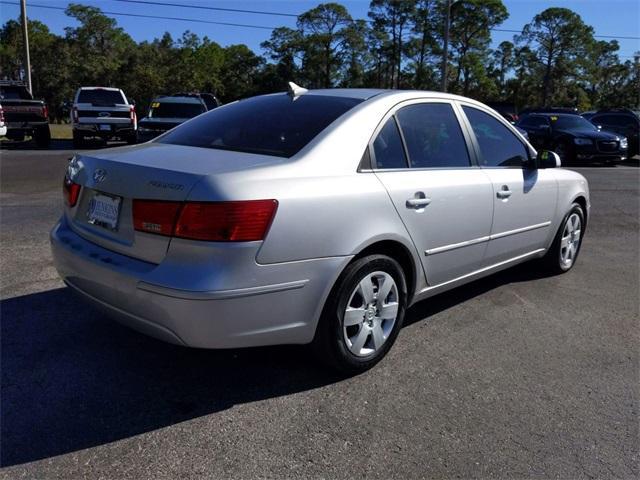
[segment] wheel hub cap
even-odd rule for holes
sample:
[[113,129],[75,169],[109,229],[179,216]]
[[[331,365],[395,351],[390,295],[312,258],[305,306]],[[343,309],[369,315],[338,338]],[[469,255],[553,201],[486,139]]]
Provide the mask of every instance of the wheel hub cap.
[[355,288],[351,295],[344,313],[343,322],[343,338],[348,349],[356,356],[365,356],[373,354],[385,343],[394,327],[398,312],[398,288],[392,276],[385,272],[379,271],[365,276]]

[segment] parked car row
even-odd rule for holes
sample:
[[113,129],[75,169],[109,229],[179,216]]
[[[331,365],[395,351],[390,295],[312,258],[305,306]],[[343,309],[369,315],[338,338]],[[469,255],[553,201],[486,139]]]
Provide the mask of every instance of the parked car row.
[[155,98],[150,105],[148,116],[138,122],[134,102],[126,97],[125,93],[120,89],[111,87],[81,87],[76,93],[71,111],[74,146],[81,147],[87,137],[98,137],[107,140],[117,138],[131,144],[149,140],[162,133],[206,111],[219,106],[219,101],[210,93],[183,93]]
[[564,164],[574,161],[588,161],[592,160],[609,162],[624,160],[638,153],[638,132],[640,128],[640,120],[637,114],[627,109],[604,110],[596,112],[588,112],[582,117],[574,109],[553,108],[524,111],[516,124],[518,129],[525,131],[528,139],[536,149],[556,151]]

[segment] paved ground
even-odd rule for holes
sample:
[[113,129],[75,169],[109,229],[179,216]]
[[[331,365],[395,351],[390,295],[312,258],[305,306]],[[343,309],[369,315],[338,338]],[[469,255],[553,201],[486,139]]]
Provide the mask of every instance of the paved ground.
[[519,267],[421,303],[409,311],[409,319],[389,357],[370,373],[342,380],[307,360],[304,348],[276,348],[235,351],[196,351],[163,344],[116,325],[78,302],[56,277],[51,262],[46,234],[61,210],[60,186],[67,152],[15,150],[0,152],[1,246],[2,423],[1,442],[2,478],[294,478],[637,478],[639,474],[639,235],[639,169],[634,167],[580,169],[592,184],[592,216],[578,266],[566,276],[542,277],[531,266]]

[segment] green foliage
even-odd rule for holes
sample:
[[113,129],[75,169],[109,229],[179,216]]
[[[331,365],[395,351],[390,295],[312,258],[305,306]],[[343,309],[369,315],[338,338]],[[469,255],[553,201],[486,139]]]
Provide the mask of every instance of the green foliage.
[[[369,21],[352,19],[345,7],[337,3],[323,3],[300,15],[295,28],[281,27],[273,30],[269,39],[261,44],[265,57],[256,54],[245,45],[221,46],[209,38],[187,31],[177,40],[166,32],[161,38],[137,43],[112,19],[95,7],[70,3],[66,12],[78,25],[66,29],[63,36],[52,34],[46,25],[37,21],[28,22],[34,94],[46,100],[54,117],[59,117],[62,103],[71,98],[78,86],[105,85],[121,87],[136,102],[139,114],[144,114],[154,96],[189,91],[213,92],[224,102],[257,94],[284,90],[289,80],[309,88],[330,87],[364,87],[437,89],[440,84],[447,0],[370,0]],[[592,29],[574,12],[565,8],[549,8],[536,15],[511,42],[505,41],[491,50],[491,29],[500,25],[509,16],[502,0],[451,0],[449,66],[449,91],[473,97],[483,101],[496,100],[509,101],[518,106],[558,105],[594,108],[601,106],[640,106],[640,52],[634,61],[620,62],[617,42],[595,41]],[[0,30],[0,78],[22,78],[22,35],[20,23],[9,19]]]

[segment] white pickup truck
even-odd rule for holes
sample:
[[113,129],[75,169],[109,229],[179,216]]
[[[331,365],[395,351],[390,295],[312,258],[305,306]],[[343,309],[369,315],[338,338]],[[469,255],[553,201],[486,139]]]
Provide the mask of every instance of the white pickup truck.
[[137,142],[137,120],[134,104],[128,100],[123,91],[117,88],[105,87],[80,87],[76,93],[71,112],[71,119],[73,131],[73,141],[75,147],[81,147],[86,137],[99,137],[105,140],[117,138],[132,144]]

